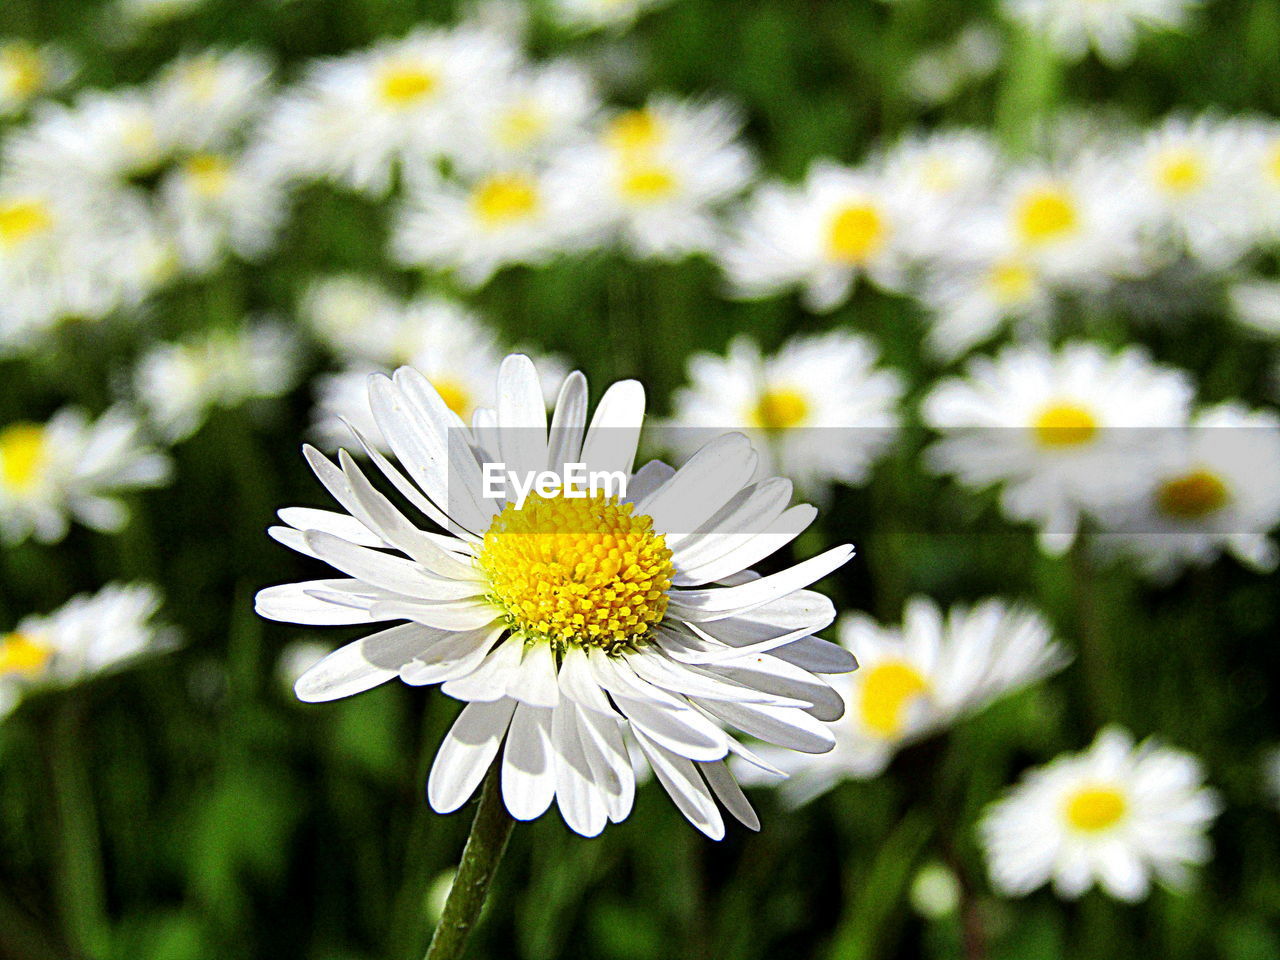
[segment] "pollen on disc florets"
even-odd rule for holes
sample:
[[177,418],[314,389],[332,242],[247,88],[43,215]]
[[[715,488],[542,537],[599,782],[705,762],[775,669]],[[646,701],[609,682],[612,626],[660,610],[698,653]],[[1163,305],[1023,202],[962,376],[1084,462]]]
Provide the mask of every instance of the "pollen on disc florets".
[[530,494],[521,507],[509,503],[490,525],[477,560],[489,579],[492,598],[506,610],[512,629],[532,640],[546,639],[561,651],[567,646],[592,647],[618,654],[643,642],[652,627],[664,619],[674,567],[664,537],[654,533],[650,516],[633,514],[633,505],[619,503],[617,496],[546,497]]

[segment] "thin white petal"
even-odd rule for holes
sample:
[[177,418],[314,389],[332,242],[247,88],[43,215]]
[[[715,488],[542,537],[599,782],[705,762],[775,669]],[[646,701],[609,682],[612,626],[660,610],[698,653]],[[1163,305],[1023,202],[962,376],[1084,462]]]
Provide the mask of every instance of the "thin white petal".
[[295,683],[295,693],[303,702],[326,702],[360,693],[397,676],[400,668],[430,644],[432,636],[426,629],[414,623],[390,628],[360,639],[338,649],[307,670]]
[[582,460],[589,472],[602,471],[620,471],[629,476],[632,469],[645,410],[645,397],[642,385],[633,379],[614,383],[606,392],[598,404],[583,445]]
[[431,807],[438,813],[449,813],[461,807],[472,795],[493,761],[510,722],[516,703],[508,698],[499,701],[470,703],[463,709],[437,752],[428,780],[428,799]]
[[722,817],[705,782],[688,759],[670,752],[641,732],[636,730],[636,738],[660,782],[685,817],[702,832],[714,840],[722,839],[725,831]]
[[550,805],[555,796],[555,775],[551,744],[552,710],[521,703],[516,707],[504,749],[501,779],[504,802],[511,815],[518,820],[532,820],[544,813]]

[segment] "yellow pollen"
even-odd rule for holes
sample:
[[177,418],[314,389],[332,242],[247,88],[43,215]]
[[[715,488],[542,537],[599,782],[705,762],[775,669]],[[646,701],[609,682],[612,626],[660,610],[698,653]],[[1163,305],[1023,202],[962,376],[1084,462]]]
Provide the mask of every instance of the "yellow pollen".
[[19,199],[8,201],[0,201],[0,246],[12,248],[33,236],[46,231],[53,226],[53,219],[46,205],[42,201],[31,199]]
[[230,181],[231,169],[229,161],[221,155],[209,153],[194,154],[184,162],[184,170],[198,194],[208,198],[217,197],[224,193]]
[[53,655],[53,649],[27,633],[13,632],[0,637],[0,676],[8,674],[32,675],[42,671]]
[[500,144],[509,149],[518,149],[526,147],[538,140],[546,131],[549,122],[544,112],[535,102],[529,101],[514,107],[501,116],[498,121],[496,136]]
[[1204,182],[1206,174],[1203,161],[1194,151],[1184,148],[1167,150],[1156,159],[1155,174],[1158,185],[1168,194],[1185,195],[1200,187]]
[[27,99],[39,91],[46,83],[48,72],[45,62],[38,49],[29,43],[15,42],[0,48],[0,74],[6,82],[10,94],[20,99]]
[[908,708],[917,698],[927,695],[930,689],[929,683],[915,667],[902,660],[887,660],[868,667],[860,687],[859,712],[862,723],[874,733],[887,739],[900,736],[907,719]]
[[853,203],[840,208],[830,220],[828,228],[827,244],[830,257],[839,262],[856,265],[864,263],[884,246],[888,233],[887,226],[877,208],[869,203]]
[[1026,244],[1037,245],[1056,240],[1074,231],[1078,224],[1078,215],[1071,197],[1061,188],[1046,187],[1033,190],[1023,197],[1016,214],[1018,233]]
[[12,492],[20,494],[30,493],[39,485],[49,455],[44,428],[37,424],[29,423],[15,423],[0,430],[0,484]]
[[384,102],[397,107],[407,107],[424,99],[435,93],[439,85],[439,77],[437,73],[420,65],[410,64],[401,64],[386,67],[379,78],[378,91]]
[[1207,470],[1199,469],[1165,482],[1158,489],[1156,495],[1157,506],[1162,513],[1180,520],[1199,520],[1224,508],[1230,498],[1229,490],[1221,478]]
[[604,135],[605,141],[609,146],[621,152],[630,153],[649,150],[660,145],[665,137],[664,124],[653,112],[643,109],[624,112],[612,120],[608,125]]
[[557,647],[576,646],[618,653],[638,645],[665,614],[674,567],[664,537],[654,534],[649,516],[632,514],[633,504],[620,504],[615,496],[544,497],[532,492],[520,509],[509,503],[490,525],[477,558],[490,583],[491,597],[506,610],[511,628],[531,639],[545,639]]
[[656,165],[636,165],[628,168],[622,175],[619,185],[620,192],[629,200],[644,204],[657,202],[667,198],[675,192],[678,182],[670,169]]
[[1126,813],[1128,804],[1122,793],[1113,786],[1089,786],[1076,791],[1066,800],[1064,812],[1067,823],[1078,832],[1096,833],[1109,829],[1119,822]]
[[803,392],[790,388],[767,389],[762,393],[751,413],[752,425],[768,430],[781,430],[800,425],[805,421],[809,413],[809,403]]
[[1098,421],[1090,411],[1081,405],[1069,402],[1049,404],[1035,419],[1032,426],[1037,440],[1042,446],[1051,448],[1080,446],[1089,442],[1093,439],[1099,427]]
[[1030,267],[1020,261],[1001,261],[992,266],[987,277],[988,285],[995,299],[999,304],[1006,305],[1021,303],[1031,297],[1035,289],[1035,276]]
[[507,225],[511,222],[531,217],[539,208],[539,197],[535,184],[526,176],[519,174],[498,174],[482,180],[474,189],[471,196],[471,204],[476,215],[485,225],[493,227]]
[[433,378],[430,383],[436,390],[447,407],[461,418],[467,418],[471,412],[472,408],[470,393],[460,382],[449,378]]

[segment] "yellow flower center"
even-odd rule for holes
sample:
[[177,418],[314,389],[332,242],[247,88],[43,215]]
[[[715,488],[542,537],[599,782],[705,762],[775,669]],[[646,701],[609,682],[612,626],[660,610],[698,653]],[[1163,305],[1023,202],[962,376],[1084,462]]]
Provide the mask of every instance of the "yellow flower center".
[[827,244],[830,258],[848,264],[863,264],[883,246],[887,237],[887,226],[878,209],[870,203],[853,203],[838,209],[829,222]]
[[988,274],[987,281],[994,298],[999,304],[1008,305],[1020,303],[1030,298],[1035,291],[1035,274],[1026,264],[1019,261],[1004,261],[994,264]]
[[46,204],[42,201],[31,199],[19,199],[8,201],[0,201],[0,247],[13,248],[37,234],[45,232],[53,227],[53,219]]
[[474,188],[471,198],[472,207],[479,220],[487,226],[494,227],[503,226],[532,216],[539,208],[539,198],[536,186],[531,179],[521,174],[498,174],[484,179]]
[[37,424],[17,423],[0,430],[0,483],[11,492],[22,494],[30,493],[40,484],[49,455],[44,428]]
[[440,78],[436,72],[417,64],[400,64],[386,67],[381,74],[378,83],[378,92],[385,103],[395,107],[408,107],[432,95],[439,88]]
[[805,421],[809,412],[809,402],[803,393],[790,387],[764,390],[752,411],[751,418],[753,425],[768,430],[781,430],[799,425]]
[[39,91],[46,83],[48,72],[45,62],[38,49],[28,43],[14,42],[0,49],[0,74],[4,77],[10,94],[19,99],[27,99]]
[[1099,427],[1096,417],[1086,408],[1076,403],[1062,402],[1049,405],[1034,419],[1033,427],[1037,440],[1042,446],[1051,448],[1080,446],[1089,442],[1093,439]]
[[520,509],[509,503],[490,525],[476,560],[489,579],[492,598],[505,609],[512,629],[530,638],[545,639],[562,649],[566,646],[595,647],[613,654],[636,646],[665,615],[674,567],[664,537],[653,532],[651,517],[632,514],[633,504],[620,504],[615,496],[544,497],[532,492]]
[[907,719],[908,707],[919,698],[927,694],[930,688],[929,682],[915,667],[905,661],[887,660],[865,668],[866,672],[862,679],[858,706],[860,719],[865,727],[883,738],[890,739],[900,736]]
[[544,135],[548,125],[548,120],[544,111],[534,101],[526,101],[505,112],[498,120],[496,136],[499,143],[509,149],[520,149],[528,146]]
[[13,674],[33,675],[43,670],[53,655],[52,648],[30,635],[22,632],[12,632],[0,638],[0,675]]
[[1208,470],[1200,469],[1164,482],[1156,492],[1157,506],[1162,513],[1180,520],[1199,520],[1224,508],[1230,498],[1229,490],[1221,478]]
[[1079,218],[1073,199],[1064,189],[1053,187],[1045,187],[1031,191],[1022,198],[1016,213],[1018,233],[1026,244],[1039,245],[1059,239],[1077,228]]
[[652,112],[643,108],[625,112],[614,118],[608,125],[604,134],[605,142],[613,148],[625,153],[632,153],[651,149],[659,145],[665,137],[664,123]]
[[677,180],[669,168],[657,165],[631,165],[623,172],[619,184],[619,190],[626,199],[641,204],[654,203],[667,198],[676,191]]
[[209,153],[200,153],[192,156],[185,161],[184,170],[196,192],[202,196],[209,198],[217,197],[223,194],[230,182],[231,168],[229,161],[221,155]]
[[1155,161],[1155,175],[1157,183],[1161,189],[1170,194],[1185,195],[1202,186],[1206,178],[1205,166],[1202,158],[1189,148],[1178,148],[1165,151]]
[[432,378],[431,383],[447,407],[459,416],[465,419],[470,413],[472,409],[470,393],[465,386],[458,381],[448,378]]
[[1109,829],[1119,822],[1126,813],[1128,804],[1123,794],[1113,786],[1089,786],[1076,791],[1067,798],[1064,812],[1067,823],[1078,832],[1096,833]]

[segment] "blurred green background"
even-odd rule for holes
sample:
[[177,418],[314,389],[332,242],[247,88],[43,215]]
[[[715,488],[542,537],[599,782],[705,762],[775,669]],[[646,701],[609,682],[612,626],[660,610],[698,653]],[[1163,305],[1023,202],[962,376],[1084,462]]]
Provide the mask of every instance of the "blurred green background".
[[[844,785],[795,813],[756,793],[765,830],[710,843],[689,826],[654,784],[641,791],[633,817],[590,842],[571,834],[554,813],[517,829],[472,954],[490,958],[620,960],[909,957],[1271,960],[1280,955],[1280,818],[1262,783],[1261,754],[1280,738],[1277,580],[1223,562],[1156,590],[1119,569],[1090,573],[1040,555],[1027,531],[1001,529],[994,504],[925,477],[914,466],[925,432],[911,423],[865,490],[841,489],[795,553],[851,539],[860,556],[825,587],[842,609],[864,609],[895,623],[906,595],[924,591],[944,603],[994,594],[1030,598],[1050,615],[1078,662],[1068,672],[900,755],[883,778]],[[433,885],[456,861],[471,817],[430,813],[423,792],[427,765],[458,705],[437,692],[392,685],[325,707],[297,704],[274,670],[279,651],[306,630],[258,620],[251,596],[263,585],[305,578],[309,567],[264,536],[277,506],[327,504],[297,451],[310,416],[306,383],[267,419],[224,410],[175,452],[180,483],[136,497],[132,524],[115,538],[76,528],[56,549],[29,544],[0,551],[0,621],[6,624],[112,579],[150,579],[165,590],[165,617],[185,633],[182,651],[68,695],[36,698],[0,726],[0,956],[24,960],[67,959],[59,878],[69,826],[90,827],[70,855],[101,858],[103,888],[73,895],[102,898],[106,960],[206,960],[210,958],[418,958],[429,934]],[[973,124],[1025,148],[1038,117],[1079,107],[1144,122],[1176,110],[1280,113],[1280,0],[1216,0],[1185,34],[1145,38],[1133,66],[1116,72],[1091,61],[1055,74],[983,4],[950,0],[673,0],[619,39],[573,38],[536,26],[534,52],[594,56],[611,47],[635,51],[639,65],[616,99],[639,102],[652,90],[723,95],[745,106],[750,141],[767,171],[796,178],[815,155],[850,160],[918,125]],[[1187,895],[1158,892],[1138,908],[1093,893],[1070,905],[1043,891],[1016,902],[991,895],[972,828],[979,812],[1026,765],[1084,745],[1109,720],[1199,754],[1229,805],[1212,832],[1216,856]],[[599,255],[542,269],[508,269],[473,301],[512,340],[563,354],[593,377],[593,397],[612,378],[641,377],[661,413],[693,349],[718,350],[744,330],[770,348],[798,330],[847,327],[869,333],[918,394],[941,370],[921,355],[918,306],[865,289],[830,317],[806,316],[792,298],[729,304],[706,262],[651,267]],[[41,418],[69,399],[100,411],[144,342],[265,312],[288,316],[309,277],[348,268],[381,276],[407,294],[422,281],[385,263],[383,209],[333,189],[306,190],[274,255],[175,285],[153,300],[137,329],[67,326],[39,357],[0,362],[0,419]],[[81,86],[141,82],[184,49],[249,44],[274,54],[286,82],[308,60],[456,15],[451,3],[387,0],[214,1],[119,48],[105,42],[108,8],[81,0],[3,0],[0,34],[63,42],[82,60]],[[1137,339],[1198,378],[1201,400],[1273,401],[1273,357],[1209,305],[1135,329],[1122,317],[1090,317],[1091,334],[1117,344]],[[921,109],[902,84],[910,60],[975,21],[991,22],[1011,44],[999,70],[942,107]],[[941,916],[922,916],[909,896],[921,867],[941,862],[960,879],[960,904]],[[88,821],[53,804],[54,781],[97,812]],[[75,757],[48,748],[57,725],[71,725]],[[317,638],[336,646],[347,632],[330,629]]]

